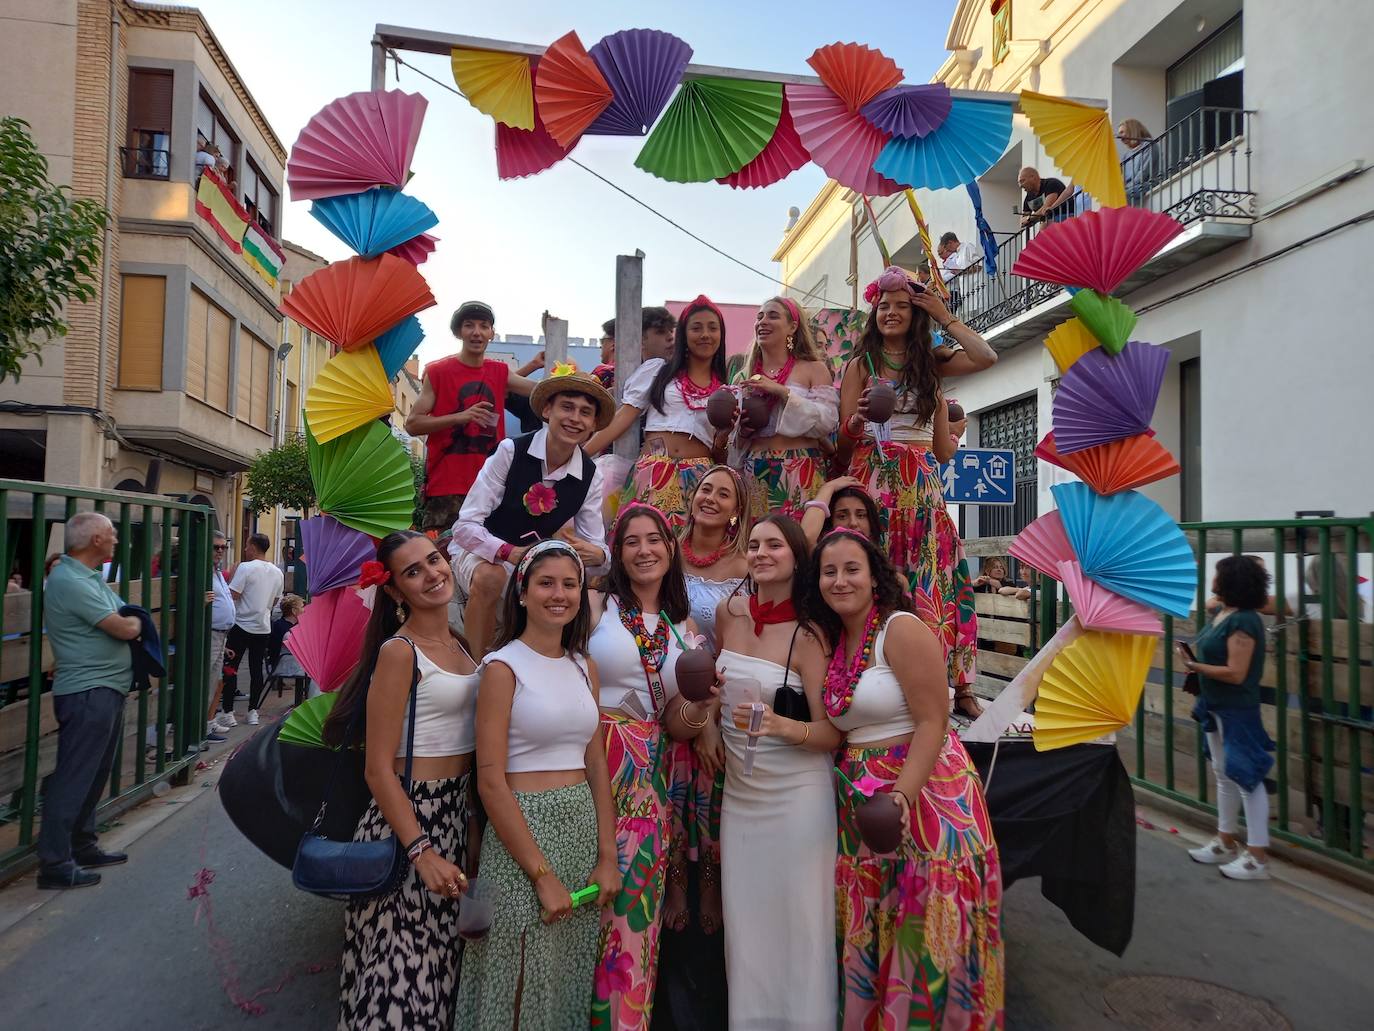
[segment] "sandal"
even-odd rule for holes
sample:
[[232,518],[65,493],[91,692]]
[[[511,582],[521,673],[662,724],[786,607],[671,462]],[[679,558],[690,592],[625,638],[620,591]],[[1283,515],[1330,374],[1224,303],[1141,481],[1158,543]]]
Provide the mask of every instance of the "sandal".
[[[701,906],[700,923],[703,933],[711,936],[721,929],[721,901],[720,868],[718,863],[703,859],[700,864],[700,902]],[[714,912],[707,912],[708,897],[712,900]]]
[[671,931],[680,932],[686,929],[689,915],[687,896],[687,879],[685,865],[680,862],[675,862],[669,865],[668,876],[668,885],[665,896],[663,914],[663,926]]
[[979,699],[971,688],[966,687],[956,690],[955,694],[952,714],[969,719],[976,719],[983,714],[983,708]]

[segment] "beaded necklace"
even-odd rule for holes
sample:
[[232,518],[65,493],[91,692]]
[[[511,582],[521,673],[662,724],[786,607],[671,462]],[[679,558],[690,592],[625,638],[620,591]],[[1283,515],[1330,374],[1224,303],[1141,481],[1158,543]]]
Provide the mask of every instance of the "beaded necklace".
[[851,659],[846,662],[845,655],[847,648],[846,633],[842,631],[827,669],[824,685],[824,704],[829,717],[842,717],[850,708],[860,677],[872,660],[875,640],[879,629],[880,618],[877,606],[872,606],[867,617],[864,640]]
[[704,410],[709,396],[722,385],[720,381],[713,372],[709,385],[703,387],[699,386],[692,381],[685,369],[676,376],[676,381],[686,406],[689,410],[696,411]]
[[667,659],[669,626],[667,619],[661,615],[653,633],[647,631],[641,610],[638,606],[618,607],[620,619],[624,627],[634,638],[650,691],[651,698],[656,712],[661,711],[665,700],[661,677],[661,671]]
[[755,360],[753,371],[779,384],[785,384],[789,377],[796,363],[796,356],[790,353],[784,363],[775,374],[768,373],[763,366],[762,353]]
[[681,542],[681,548],[683,557],[688,564],[697,568],[704,568],[712,566],[719,561],[733,544],[727,535],[720,545],[713,551],[704,556],[699,556],[691,549],[690,536],[685,537]]

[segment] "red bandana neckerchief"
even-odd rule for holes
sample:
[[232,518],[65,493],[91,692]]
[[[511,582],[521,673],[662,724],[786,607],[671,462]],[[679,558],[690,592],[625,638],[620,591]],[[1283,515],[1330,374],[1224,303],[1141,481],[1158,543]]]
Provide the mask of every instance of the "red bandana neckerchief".
[[756,637],[760,636],[765,625],[789,622],[796,619],[795,607],[790,597],[780,603],[770,602],[760,603],[756,595],[750,594],[749,599],[749,612],[753,622],[753,632]]

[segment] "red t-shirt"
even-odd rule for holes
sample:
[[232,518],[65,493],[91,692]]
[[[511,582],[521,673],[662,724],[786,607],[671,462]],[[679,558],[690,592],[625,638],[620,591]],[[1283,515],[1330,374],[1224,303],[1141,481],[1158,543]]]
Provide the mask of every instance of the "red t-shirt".
[[495,425],[485,425],[476,420],[429,434],[426,443],[426,497],[467,494],[483,464],[504,437],[504,413],[509,367],[501,361],[485,360],[478,369],[466,364],[456,355],[430,363],[425,370],[435,396],[432,415],[441,416],[463,411],[482,401],[490,402],[495,412]]

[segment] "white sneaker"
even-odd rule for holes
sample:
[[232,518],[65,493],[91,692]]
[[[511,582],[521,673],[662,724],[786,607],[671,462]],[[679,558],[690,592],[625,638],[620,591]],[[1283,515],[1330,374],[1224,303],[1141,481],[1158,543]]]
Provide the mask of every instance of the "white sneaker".
[[231,729],[231,725],[227,721],[224,714],[221,712],[209,723],[210,731],[216,733],[224,733]]
[[225,730],[234,728],[238,726],[238,722],[232,712],[222,712],[220,718],[221,729]]
[[1270,878],[1267,862],[1260,862],[1246,849],[1234,860],[1220,867],[1220,873],[1227,878],[1239,880],[1261,880]]
[[258,710],[254,709],[250,709],[248,713],[246,723],[251,726],[255,726],[259,724],[259,717]]
[[1205,845],[1194,849],[1190,849],[1188,853],[1193,860],[1201,864],[1216,865],[1229,863],[1237,859],[1239,854],[1237,848],[1226,846],[1219,837],[1214,837]]

